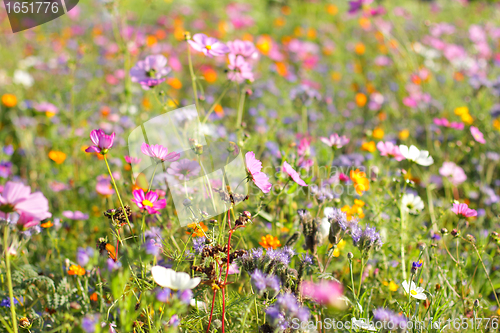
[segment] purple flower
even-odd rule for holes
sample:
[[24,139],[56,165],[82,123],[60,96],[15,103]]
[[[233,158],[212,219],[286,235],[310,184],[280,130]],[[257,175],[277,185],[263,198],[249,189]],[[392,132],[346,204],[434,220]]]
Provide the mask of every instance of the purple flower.
[[190,304],[190,302],[193,297],[193,293],[191,289],[187,289],[185,290],[179,290],[178,292],[178,296],[179,300],[185,304]]
[[[366,257],[369,251],[373,248],[377,249],[381,247],[383,243],[382,243],[380,235],[377,231],[375,227],[371,228],[368,226],[366,226],[364,231],[360,234],[359,239],[354,241],[354,243]],[[353,239],[354,240],[354,236]]]
[[87,333],[92,333],[96,331],[96,325],[98,324],[99,320],[99,315],[95,314],[87,314],[82,320],[81,326],[83,330]]
[[171,326],[176,327],[180,324],[180,320],[178,315],[176,314],[174,314],[170,319],[168,323]]
[[158,289],[156,293],[156,299],[161,302],[166,303],[169,299],[171,296],[171,290],[167,288],[161,288],[163,289]]
[[3,151],[6,155],[10,156],[14,153],[14,149],[12,145],[8,145],[3,147]]
[[193,247],[194,251],[198,254],[200,254],[206,246],[206,238],[204,237],[196,237],[194,238],[193,239]]
[[104,155],[113,145],[115,135],[114,131],[111,135],[104,134],[106,133],[101,129],[91,131],[90,136],[91,140],[95,146],[88,147],[85,151],[88,153],[99,153]]
[[271,261],[275,261],[280,263],[284,265],[288,265],[290,262],[291,258],[294,254],[293,250],[292,249],[288,247],[284,247],[284,248],[275,250],[271,249],[267,250],[266,257],[268,259]]
[[143,89],[146,90],[159,84],[165,80],[164,76],[166,76],[171,70],[167,65],[167,59],[162,55],[151,55],[140,61],[130,70],[131,81],[140,83]]
[[150,254],[156,257],[157,256],[160,254],[160,249],[161,251],[162,247],[161,243],[156,242],[156,240],[152,238],[148,238],[150,239],[147,239],[143,246],[145,247],[146,253]]
[[280,329],[285,329],[289,327],[294,318],[296,318],[300,321],[307,321],[310,315],[309,310],[305,307],[301,307],[297,301],[297,299],[292,294],[286,293],[288,294],[279,295],[275,303],[270,307],[265,310],[268,317],[269,321],[272,326],[282,328]]
[[250,82],[254,81],[254,77],[252,72],[252,68],[248,62],[246,62],[243,56],[239,55],[229,54],[228,59],[229,57],[229,62],[228,69],[229,67],[228,78],[229,80],[234,82],[241,83],[246,80],[249,80]]
[[190,178],[199,174],[201,168],[198,162],[187,159],[183,159],[172,163],[168,169],[167,168],[167,173],[173,175],[177,176],[181,180],[189,180]]
[[278,277],[270,274],[268,276],[259,270],[257,268],[251,275],[251,282],[258,294],[262,295],[266,290],[273,290],[277,293],[280,289],[280,283]]
[[301,260],[303,264],[312,265],[313,263],[313,259],[312,255],[308,254],[304,254],[301,256]]
[[194,50],[201,52],[208,57],[219,56],[226,54],[230,51],[229,47],[215,38],[206,36],[205,34],[200,33],[193,35],[192,40],[188,40],[188,42]]
[[3,178],[8,178],[12,173],[12,163],[9,161],[1,161],[0,164],[0,177]]
[[402,331],[406,329],[407,325],[407,318],[402,315],[400,315],[388,309],[382,308],[378,308],[373,311],[374,316],[374,320],[387,323],[386,327],[392,327],[391,331],[392,330]]
[[85,266],[87,265],[89,261],[91,256],[93,256],[94,252],[94,249],[90,247],[87,247],[87,249],[82,248],[84,247],[79,247],[77,250],[76,259],[77,263],[81,266]]
[[112,272],[119,269],[122,265],[121,262],[117,261],[115,262],[113,259],[109,258],[107,260],[107,268],[109,272]]

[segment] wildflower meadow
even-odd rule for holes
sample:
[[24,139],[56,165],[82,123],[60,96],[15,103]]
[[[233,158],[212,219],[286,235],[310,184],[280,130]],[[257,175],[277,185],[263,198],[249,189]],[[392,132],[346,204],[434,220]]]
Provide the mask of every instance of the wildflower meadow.
[[0,332],[96,332],[141,333],[164,332],[310,332],[499,332],[500,312],[500,3],[493,1],[355,0],[351,1],[297,0],[214,1],[200,0],[85,0],[52,21],[12,34],[5,0],[0,9],[0,286]]

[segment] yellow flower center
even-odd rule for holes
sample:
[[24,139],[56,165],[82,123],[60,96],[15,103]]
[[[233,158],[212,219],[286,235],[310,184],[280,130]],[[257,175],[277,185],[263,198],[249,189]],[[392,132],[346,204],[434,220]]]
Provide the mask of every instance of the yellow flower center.
[[417,295],[417,292],[415,290],[411,290],[411,294],[413,295]]
[[152,203],[148,200],[143,200],[142,203],[145,207],[146,206],[153,207],[153,203]]
[[204,47],[208,50],[211,50],[212,46],[211,48],[211,45],[207,45]]

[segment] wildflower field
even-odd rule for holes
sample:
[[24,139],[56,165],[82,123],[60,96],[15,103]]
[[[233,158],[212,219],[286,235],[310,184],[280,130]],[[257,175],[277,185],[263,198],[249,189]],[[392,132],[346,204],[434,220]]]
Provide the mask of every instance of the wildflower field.
[[272,0],[240,1],[87,0],[52,22],[13,34],[4,7],[0,9],[0,219],[1,236],[0,288],[0,332],[144,332],[498,332],[500,323],[500,22],[500,4],[486,1],[371,1]]

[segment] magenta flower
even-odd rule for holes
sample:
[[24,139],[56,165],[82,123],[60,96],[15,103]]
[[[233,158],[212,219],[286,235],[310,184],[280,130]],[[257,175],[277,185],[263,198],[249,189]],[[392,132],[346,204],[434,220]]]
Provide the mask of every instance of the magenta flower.
[[139,164],[141,160],[142,159],[134,157],[128,156],[126,156],[124,157],[127,163],[132,164]]
[[261,172],[262,166],[261,161],[257,160],[255,156],[254,152],[247,152],[245,155],[245,160],[249,179],[252,179],[256,186],[264,192],[262,193],[268,193],[272,187],[272,185],[269,181],[269,177],[263,172]]
[[246,58],[257,59],[258,57],[258,53],[255,46],[251,41],[247,41],[235,40],[236,41],[231,41],[227,42],[227,45],[229,49],[231,54],[244,56],[242,57]]
[[206,36],[205,34],[200,33],[193,35],[192,40],[188,40],[188,42],[194,50],[201,52],[208,57],[219,56],[226,54],[230,51],[229,47],[215,38]]
[[101,129],[91,131],[90,136],[91,140],[95,146],[88,147],[85,151],[88,153],[99,153],[104,155],[113,145],[115,135],[114,131],[111,135],[104,134],[106,133]]
[[154,145],[148,145],[147,143],[143,143],[141,147],[141,150],[145,155],[159,159],[161,161],[169,161],[171,162],[176,161],[180,158],[180,154],[176,152],[173,152],[169,153],[167,148],[163,146],[158,144]]
[[318,283],[314,283],[309,281],[304,281],[300,287],[300,291],[302,295],[310,298],[321,305],[325,305],[332,306],[337,308],[341,308],[345,306],[345,302],[341,298],[343,291],[343,287],[339,283],[331,281],[323,281]]
[[452,212],[453,212],[457,215],[465,217],[470,217],[477,216],[477,211],[473,209],[470,209],[467,204],[463,203],[459,204],[454,203],[453,205]]
[[321,137],[320,140],[327,145],[335,149],[339,149],[341,148],[348,143],[349,143],[350,139],[345,136],[340,137],[338,134],[334,133],[335,134],[331,134],[329,138],[325,137]]
[[21,215],[25,214],[25,218],[30,217],[39,221],[43,220],[52,216],[52,215],[49,211],[48,201],[41,192],[37,192],[31,193],[30,187],[22,184],[9,181],[5,185],[0,198],[0,218],[7,219],[9,214],[15,212],[19,213]]
[[459,122],[449,122],[448,119],[444,118],[434,118],[433,120],[435,125],[452,128],[456,129],[461,130],[464,128],[464,124]]
[[394,157],[395,160],[400,161],[404,160],[405,158],[400,151],[399,147],[391,142],[383,142],[381,141],[377,143],[377,148],[380,152],[380,156],[385,156]]
[[486,142],[483,136],[483,134],[477,127],[471,126],[470,129],[470,131],[475,140],[476,141],[482,144],[485,144]]
[[456,186],[466,181],[467,177],[463,169],[452,162],[444,162],[442,166],[439,170],[440,175],[449,179],[452,184]]
[[166,199],[158,200],[158,195],[155,191],[151,191],[145,194],[143,189],[138,189],[133,191],[134,198],[136,198],[131,201],[135,202],[140,209],[145,209],[151,214],[156,214],[162,209],[166,207]]
[[299,173],[296,171],[285,161],[283,165],[283,170],[298,184],[302,186],[307,186],[307,185],[300,177]]
[[165,81],[164,75],[165,77],[171,70],[167,65],[167,58],[162,55],[150,55],[152,56],[147,56],[144,60],[138,61],[136,65],[130,70],[131,81],[140,83],[143,89],[146,90],[157,85]]
[[27,230],[33,227],[38,225],[41,222],[37,219],[36,219],[32,216],[22,213],[16,223],[19,229],[23,230]]
[[229,57],[229,63],[228,67],[230,71],[228,73],[228,79],[235,82],[240,83],[246,80],[253,82],[254,78],[250,64],[246,62],[243,56],[239,55],[229,54],[228,59]]
[[88,214],[85,214],[80,211],[63,211],[62,214],[65,217],[71,220],[86,220],[90,217],[89,216]]
[[198,162],[187,159],[183,159],[179,161],[173,162],[167,170],[167,173],[173,175],[177,176],[180,180],[184,180],[188,181],[192,177],[198,175],[201,169]]

